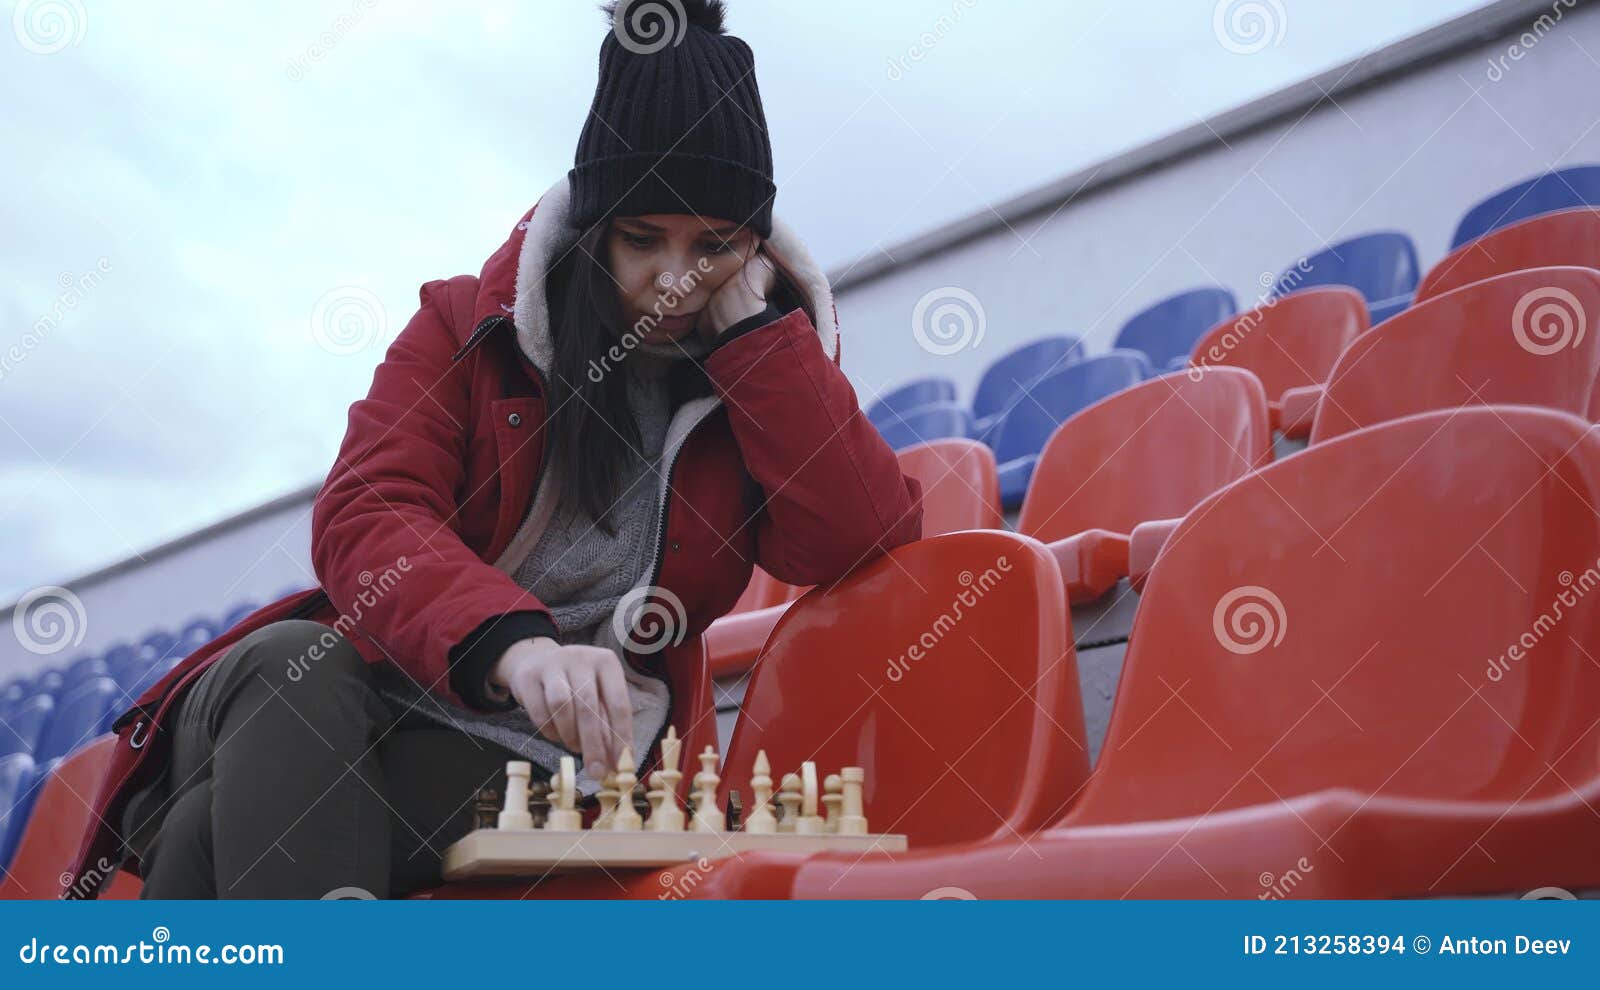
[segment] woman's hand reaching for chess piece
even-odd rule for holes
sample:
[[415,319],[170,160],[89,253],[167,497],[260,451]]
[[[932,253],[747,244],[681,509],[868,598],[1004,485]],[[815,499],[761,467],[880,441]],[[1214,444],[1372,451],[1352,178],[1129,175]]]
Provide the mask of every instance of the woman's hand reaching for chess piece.
[[623,748],[632,745],[633,734],[631,702],[619,657],[608,648],[575,644],[565,646],[546,636],[516,642],[504,652],[487,679],[491,692],[507,691],[525,709],[538,733],[575,753],[581,753],[587,773],[596,780],[617,763]]

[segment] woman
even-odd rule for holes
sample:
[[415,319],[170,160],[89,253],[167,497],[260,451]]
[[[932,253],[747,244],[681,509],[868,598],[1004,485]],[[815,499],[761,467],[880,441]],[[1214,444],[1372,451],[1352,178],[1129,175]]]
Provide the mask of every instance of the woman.
[[682,2],[688,21],[649,45],[630,36],[639,20],[609,4],[596,95],[570,173],[541,197],[479,274],[424,284],[421,308],[385,355],[366,398],[351,405],[347,436],[312,511],[312,557],[320,587],[266,607],[182,663],[118,720],[118,743],[67,896],[90,896],[118,861],[140,873],[145,897],[393,896],[438,884],[441,851],[472,827],[474,798],[502,781],[507,759],[530,759],[549,772],[564,753],[580,755],[585,794],[627,746],[648,765],[667,726],[693,707],[695,665],[676,650],[735,604],[755,564],[794,584],[829,584],[881,552],[921,536],[920,490],[862,414],[838,362],[835,316],[826,280],[792,232],[774,216],[771,153],[749,45],[723,33],[721,2]]

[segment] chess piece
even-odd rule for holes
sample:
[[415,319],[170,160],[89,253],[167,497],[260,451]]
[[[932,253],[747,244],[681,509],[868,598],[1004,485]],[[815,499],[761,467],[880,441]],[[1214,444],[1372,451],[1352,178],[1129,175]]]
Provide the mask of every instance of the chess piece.
[[864,813],[863,793],[864,789],[864,767],[842,767],[840,773],[842,784],[842,798],[836,831],[840,834],[855,835],[868,835],[868,823]]
[[615,779],[618,796],[612,816],[610,828],[617,831],[636,831],[641,829],[643,822],[634,804],[637,779],[636,768],[631,747],[624,747],[618,762]]
[[531,829],[532,820],[528,810],[528,785],[531,774],[531,764],[526,761],[508,761],[506,769],[507,783],[503,808],[498,816],[497,825],[498,829]]
[[799,834],[820,834],[826,831],[825,821],[818,813],[818,785],[816,764],[812,761],[804,761],[801,768],[801,797],[800,814],[795,823],[794,831]]
[[684,831],[686,824],[686,815],[679,804],[678,787],[683,775],[678,768],[681,749],[681,744],[674,727],[669,727],[667,734],[660,743],[662,768],[652,774],[650,780],[653,785],[662,791],[662,796],[646,823],[645,828],[652,831]]
[[546,830],[568,831],[582,829],[582,815],[576,809],[575,761],[573,757],[564,755],[560,759],[558,772],[551,777],[550,794],[550,807],[545,825]]
[[800,806],[803,799],[801,793],[801,782],[799,776],[793,773],[786,773],[781,780],[778,802],[782,809],[782,816],[777,827],[780,833],[793,833],[800,814]]
[[480,788],[475,804],[474,815],[475,828],[480,829],[492,829],[497,827],[498,817],[502,804],[500,791],[491,787]]
[[605,775],[601,787],[597,794],[600,811],[591,828],[595,829],[609,829],[619,800],[620,793],[617,788],[616,773],[612,772]]
[[752,807],[743,827],[744,832],[756,834],[774,834],[777,830],[777,820],[771,809],[771,800],[773,792],[773,783],[770,773],[770,766],[765,750],[759,750],[753,768],[754,772],[751,778],[751,787],[754,795]]
[[722,811],[717,804],[716,793],[720,778],[716,771],[717,755],[712,746],[707,745],[699,757],[702,769],[694,776],[695,806],[689,831],[698,832],[723,832],[726,823]]
[[842,792],[842,778],[837,774],[829,774],[824,781],[824,792],[822,801],[826,809],[826,820],[825,831],[829,833],[835,833],[839,831],[840,810],[843,799]]

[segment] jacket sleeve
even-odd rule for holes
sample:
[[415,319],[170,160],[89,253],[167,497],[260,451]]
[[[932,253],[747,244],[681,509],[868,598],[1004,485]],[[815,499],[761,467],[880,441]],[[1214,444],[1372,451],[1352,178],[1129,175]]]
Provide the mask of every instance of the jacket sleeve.
[[757,524],[757,563],[776,578],[797,585],[830,584],[878,554],[922,537],[921,483],[902,474],[895,454],[860,410],[852,385],[826,353],[805,310],[796,308],[780,318],[719,344],[706,360],[707,375],[726,406],[732,429],[748,471],[766,497]]
[[390,347],[375,372],[368,396],[350,405],[347,430],[334,465],[313,502],[311,552],[315,574],[336,609],[423,686],[475,708],[500,707],[487,702],[476,679],[466,683],[455,669],[469,653],[477,657],[473,676],[481,681],[486,653],[506,645],[504,633],[554,628],[545,605],[466,545],[460,536],[457,497],[465,485],[466,430],[472,421],[469,361],[451,362],[455,341],[449,322],[448,290],[445,281],[432,281],[420,289],[421,307]]

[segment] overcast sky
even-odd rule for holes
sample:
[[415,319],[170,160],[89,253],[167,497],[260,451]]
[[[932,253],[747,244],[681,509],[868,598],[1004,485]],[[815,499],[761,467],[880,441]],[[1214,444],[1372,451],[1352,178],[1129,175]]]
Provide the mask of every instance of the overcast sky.
[[[374,365],[415,310],[420,283],[477,269],[537,196],[567,170],[592,93],[604,23],[591,2],[404,3],[393,0],[292,0],[269,4],[7,0],[10,30],[0,37],[0,86],[6,94],[0,169],[0,531],[0,601],[71,578],[323,478],[339,446],[348,405],[365,394]],[[1001,200],[1479,6],[1479,0],[936,0],[765,2],[730,0],[729,30],[752,44],[773,144],[779,194],[775,206],[829,268]],[[353,315],[367,322],[352,343],[318,329]]]

